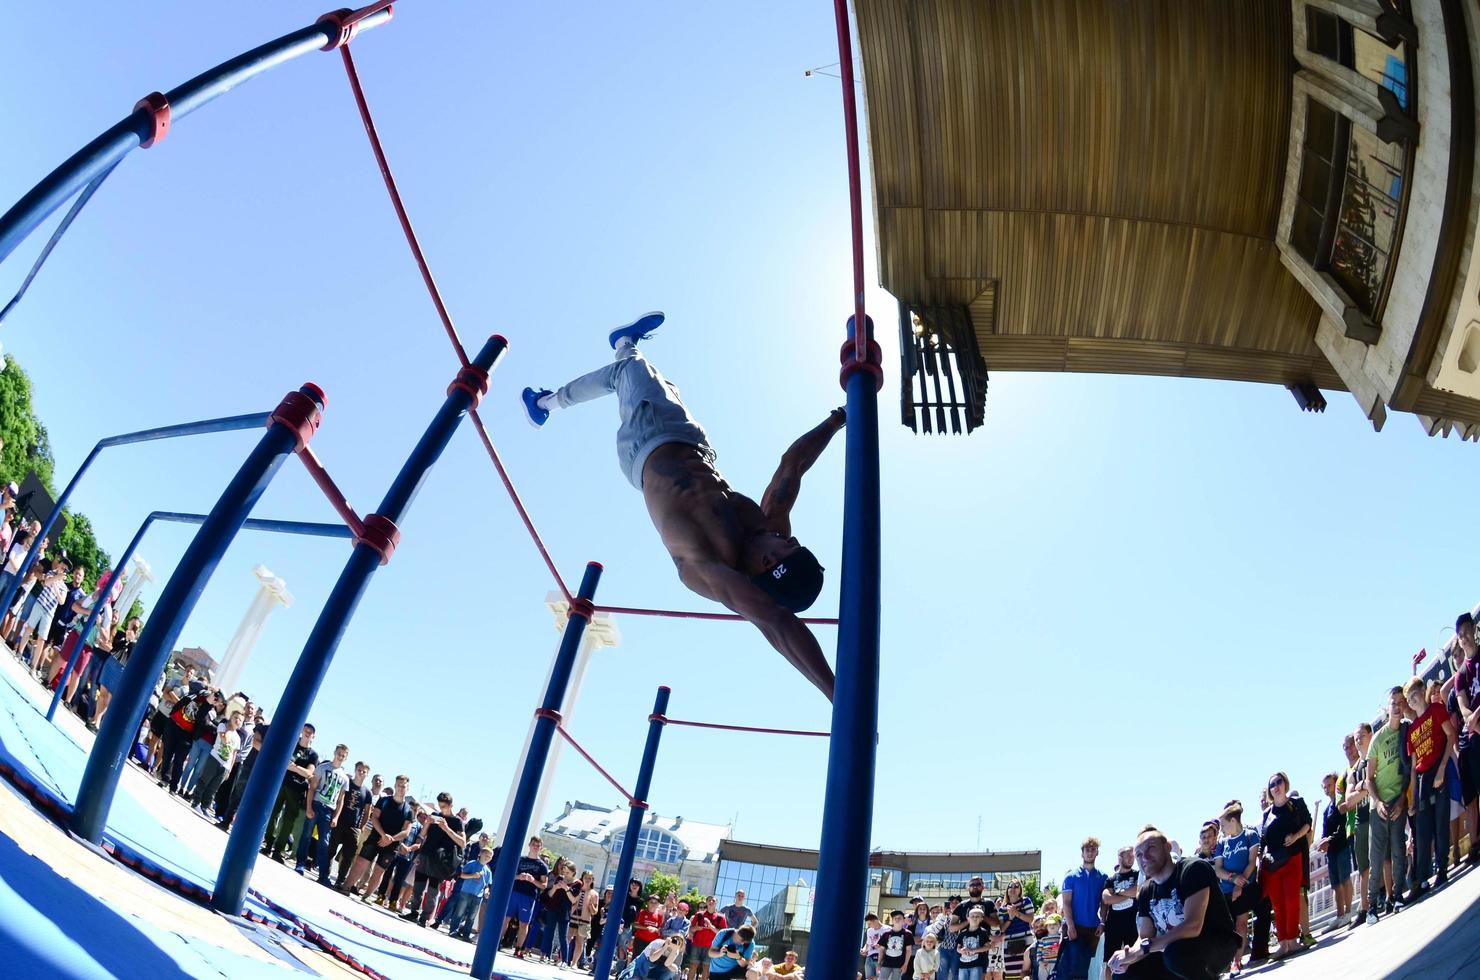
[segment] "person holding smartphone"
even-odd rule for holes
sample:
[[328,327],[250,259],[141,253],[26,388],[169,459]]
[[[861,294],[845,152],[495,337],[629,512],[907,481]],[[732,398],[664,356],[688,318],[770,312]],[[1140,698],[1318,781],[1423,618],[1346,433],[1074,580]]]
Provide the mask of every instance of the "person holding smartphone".
[[720,931],[711,946],[710,955],[710,980],[744,980],[746,970],[755,954],[754,929],[747,924],[736,928],[727,928]]

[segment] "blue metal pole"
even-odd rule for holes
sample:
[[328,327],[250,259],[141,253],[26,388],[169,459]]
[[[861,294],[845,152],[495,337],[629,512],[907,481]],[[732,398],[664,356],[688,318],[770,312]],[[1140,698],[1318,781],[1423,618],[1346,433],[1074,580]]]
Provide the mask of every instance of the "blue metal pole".
[[[60,165],[0,217],[0,263],[4,260],[33,230],[68,199],[153,135],[153,113],[138,107],[132,113],[108,129]],[[287,61],[322,48],[338,39],[338,25],[321,21],[278,38],[227,61],[164,93],[170,108],[172,123],[252,78]],[[361,31],[389,21],[392,12],[388,8],[370,15],[358,24]]]
[[71,831],[93,844],[100,843],[120,775],[136,732],[135,727],[183,626],[220,559],[284,461],[316,427],[325,400],[317,386],[307,385],[287,396],[271,416],[269,427],[224,491],[188,547],[176,569],[162,591],[154,611],[138,641],[87,760],[71,822]]
[[[354,535],[346,525],[250,518],[242,524],[243,530],[258,530],[307,536],[352,539]],[[156,521],[200,525],[207,519],[207,515],[190,513],[155,511],[146,517],[133,538],[114,566],[115,574],[121,575],[150,526]],[[47,721],[53,721],[67,683],[80,657],[84,644],[78,642],[59,679],[46,715]],[[83,638],[88,637],[102,611],[103,603],[95,604],[79,634]]]
[[563,702],[584,632],[594,612],[591,603],[602,572],[600,563],[591,562],[587,565],[575,599],[571,603],[566,625],[532,734],[507,824],[495,867],[484,919],[484,927],[480,932],[470,975],[483,980],[491,977],[519,861],[524,851],[541,779],[555,734],[559,709]]
[[59,518],[67,502],[83,476],[103,449],[115,446],[193,435],[262,427],[267,424],[271,413],[250,414],[192,422],[106,437],[95,445],[56,501],[26,555],[14,579],[0,597],[0,609],[8,609],[21,582],[40,554],[40,545],[43,538],[47,537]]
[[[287,683],[261,750],[262,754],[245,787],[219,868],[211,902],[213,909],[229,915],[241,915],[258,851],[283,774],[291,760],[293,749],[347,626],[377,568],[389,557],[389,550],[363,538],[359,540],[325,604]],[[364,518],[367,531],[390,525],[386,544],[393,548],[398,532],[394,529],[409,509],[419,489],[473,403],[473,391],[455,381],[442,405],[388,490],[377,512]],[[503,337],[490,337],[470,365],[484,373],[491,371],[507,346]]]
[[[872,337],[872,321],[866,318],[872,370],[857,366],[846,375],[847,410],[843,548],[835,687],[814,913],[808,967],[810,980],[854,980],[866,898],[877,745],[879,686],[880,582],[881,553],[877,387],[882,378]],[[848,320],[851,339],[854,320]]]
[[[620,927],[621,903],[626,899],[642,825],[648,806],[648,797],[671,691],[667,686],[659,686],[637,780],[633,790],[636,799],[630,807],[626,831],[613,883],[613,901],[608,913],[608,923],[603,932],[593,965],[592,976],[604,980],[609,977]],[[618,916],[618,922],[612,922],[613,911]]]

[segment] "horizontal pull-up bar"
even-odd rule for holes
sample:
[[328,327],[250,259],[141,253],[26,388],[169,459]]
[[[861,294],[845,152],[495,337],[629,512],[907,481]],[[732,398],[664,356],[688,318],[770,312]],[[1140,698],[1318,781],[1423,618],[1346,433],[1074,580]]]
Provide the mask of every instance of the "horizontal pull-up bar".
[[672,725],[730,731],[813,737],[831,737],[829,731],[796,730],[712,723],[687,720],[673,719],[660,714],[654,714],[649,717],[649,721],[658,721],[665,725]]
[[648,721],[656,721],[666,725],[683,725],[688,728],[715,728],[720,731],[754,731],[759,734],[799,734],[799,736],[809,736],[815,739],[829,739],[833,735],[828,731],[805,731],[800,728],[759,728],[754,725],[722,725],[712,721],[685,721],[685,719],[654,714],[648,716]]
[[315,23],[243,53],[164,93],[153,93],[138,102],[133,111],[74,154],[46,176],[0,218],[0,261],[4,260],[36,227],[73,195],[112,168],[135,148],[151,146],[164,137],[173,123],[244,82],[283,63],[316,50],[331,50],[342,45],[354,31],[369,29],[391,20],[390,6],[383,2],[343,14],[328,14]]

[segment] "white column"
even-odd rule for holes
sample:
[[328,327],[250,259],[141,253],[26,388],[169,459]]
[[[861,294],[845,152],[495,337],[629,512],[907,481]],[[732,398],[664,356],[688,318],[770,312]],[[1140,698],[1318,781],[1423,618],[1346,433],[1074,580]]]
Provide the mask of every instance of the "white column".
[[118,602],[115,606],[115,619],[120,620],[116,625],[122,625],[121,619],[126,615],[145,585],[154,580],[148,563],[136,555],[132,560],[132,571],[125,571],[124,585]]
[[[620,633],[610,614],[598,612],[586,627],[560,711],[565,727],[569,725],[592,653],[599,648],[620,646]],[[564,740],[557,735],[551,747],[540,782],[540,788],[532,814],[533,823],[529,832],[537,832],[543,820],[549,789],[553,781]],[[521,754],[513,772],[511,785],[499,823],[496,843],[504,844],[511,810],[528,753],[536,719],[532,714]],[[547,593],[546,604],[552,614],[557,634],[563,634],[569,614],[569,604],[561,594],[554,591]],[[541,692],[547,689],[558,652],[558,643],[556,653],[552,658]],[[522,850],[524,841],[518,841],[514,845]]]
[[276,576],[264,566],[258,565],[252,570],[261,585],[258,592],[222,656],[220,665],[212,682],[228,696],[235,691],[238,679],[259,638],[266,621],[276,606],[290,607],[294,599],[288,591],[284,580]]

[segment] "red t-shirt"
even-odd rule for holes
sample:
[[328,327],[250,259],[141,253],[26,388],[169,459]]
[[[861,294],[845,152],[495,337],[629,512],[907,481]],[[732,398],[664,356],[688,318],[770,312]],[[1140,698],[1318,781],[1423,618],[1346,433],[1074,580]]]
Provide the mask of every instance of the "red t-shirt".
[[724,928],[726,924],[724,918],[715,913],[701,911],[691,918],[694,929],[693,943],[696,947],[707,948],[711,946],[720,928]]
[[1407,748],[1414,761],[1414,769],[1420,773],[1427,773],[1434,769],[1442,760],[1441,750],[1444,746],[1445,734],[1442,729],[1450,714],[1444,706],[1430,703],[1426,711],[1410,724],[1407,739]]
[[661,911],[651,913],[644,909],[638,913],[634,923],[634,938],[641,943],[648,943],[661,938],[661,928],[665,919]]

